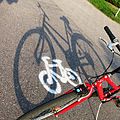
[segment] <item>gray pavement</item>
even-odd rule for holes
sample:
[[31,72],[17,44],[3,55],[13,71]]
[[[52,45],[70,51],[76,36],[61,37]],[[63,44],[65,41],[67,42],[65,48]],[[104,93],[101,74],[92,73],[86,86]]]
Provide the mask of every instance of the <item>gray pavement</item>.
[[[83,1],[77,0],[60,0],[62,1],[53,0],[65,13],[65,14],[69,15],[71,19],[75,22],[75,24],[81,28],[82,32],[87,35],[90,39],[94,40],[94,42],[96,42],[99,36],[107,38],[104,32],[103,28],[106,24],[107,25],[111,28],[115,35],[119,38],[120,36],[120,24],[117,23],[110,19],[101,12],[94,7],[93,6],[93,5],[86,0],[81,0]],[[70,2],[69,3],[69,4],[66,3]]]
[[[109,62],[111,57],[109,52],[101,42],[97,38],[100,36],[107,38],[106,34],[103,30],[104,25],[109,25],[117,37],[120,38],[120,25],[114,22],[100,12],[89,3],[85,0],[79,1],[81,0],[63,0],[59,1],[55,0],[16,0],[4,0],[0,2],[0,120],[14,120],[24,113],[32,109],[38,105],[60,95],[73,86],[68,83],[62,83],[58,80],[61,86],[62,90],[60,94],[55,95],[50,93],[44,88],[39,79],[38,76],[41,71],[45,69],[45,66],[41,59],[43,56],[47,56],[51,58],[49,62],[53,59],[58,59],[62,60],[62,64],[65,68],[68,67],[75,71],[79,74],[83,81],[91,75],[100,74]],[[91,99],[73,109],[67,113],[55,119],[62,120],[95,120],[95,116],[100,102],[97,98],[91,98]],[[119,120],[120,118],[119,111],[112,102],[102,105],[98,120]],[[119,64],[118,57],[115,57],[115,63],[111,69],[115,67]],[[49,87],[55,91],[57,87],[55,83]],[[43,40],[40,39],[44,27],[45,32]],[[116,77],[115,81],[119,84],[118,76],[114,76]],[[40,3],[42,10],[38,7],[37,1]],[[55,71],[59,73],[59,70],[53,70]],[[48,16],[43,19],[45,15]]]

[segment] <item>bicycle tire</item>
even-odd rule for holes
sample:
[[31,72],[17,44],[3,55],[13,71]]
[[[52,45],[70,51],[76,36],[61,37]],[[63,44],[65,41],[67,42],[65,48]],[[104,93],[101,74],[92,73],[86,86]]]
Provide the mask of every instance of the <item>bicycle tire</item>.
[[[44,116],[52,111],[49,110],[52,110],[52,108],[60,105],[65,105],[66,103],[70,103],[69,102],[74,100],[75,102],[78,98],[78,94],[75,94],[77,93],[73,91],[73,92],[66,94],[64,94],[58,97],[43,104],[38,106],[30,111],[24,114],[17,119],[18,120],[33,120],[37,118],[39,118],[39,120],[43,120],[40,118],[45,118],[49,117],[52,115],[53,115],[52,113],[50,116],[48,116],[44,117]],[[38,116],[41,114],[42,114],[42,116]],[[44,112],[49,111],[47,113]]]

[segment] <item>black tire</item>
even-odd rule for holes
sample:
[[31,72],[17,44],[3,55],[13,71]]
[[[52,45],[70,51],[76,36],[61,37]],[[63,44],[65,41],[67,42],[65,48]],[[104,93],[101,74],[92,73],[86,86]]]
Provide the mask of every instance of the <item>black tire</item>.
[[[28,112],[17,119],[18,120],[34,120],[36,117],[36,119],[39,118],[39,120],[43,120],[40,118],[46,118],[49,116],[46,116],[46,114],[51,113],[53,112],[51,112],[52,108],[54,108],[56,106],[61,106],[62,105],[63,106],[72,101],[76,101],[78,99],[78,95],[74,92],[70,92],[72,93],[65,94],[58,97],[52,100],[48,101],[48,102],[41,105]],[[54,114],[50,114],[52,115]]]

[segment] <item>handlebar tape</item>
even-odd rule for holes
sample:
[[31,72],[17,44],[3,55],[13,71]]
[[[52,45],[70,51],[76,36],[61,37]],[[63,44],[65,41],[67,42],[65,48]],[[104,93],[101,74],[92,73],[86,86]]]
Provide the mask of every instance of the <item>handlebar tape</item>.
[[112,75],[116,73],[120,72],[120,65],[119,67],[112,71],[111,73]]
[[111,31],[108,26],[105,26],[104,29],[108,35],[112,43],[114,43],[114,39],[116,38]]
[[[115,40],[116,38],[111,31],[108,26],[105,26],[104,29],[108,35],[112,43],[115,43]],[[116,46],[119,51],[120,51],[120,45],[118,43]]]

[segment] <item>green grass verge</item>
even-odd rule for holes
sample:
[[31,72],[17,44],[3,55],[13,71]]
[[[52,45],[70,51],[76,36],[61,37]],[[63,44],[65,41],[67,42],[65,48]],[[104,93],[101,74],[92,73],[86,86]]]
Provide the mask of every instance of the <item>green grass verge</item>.
[[109,3],[104,0],[87,0],[91,3],[101,11],[113,20],[119,23],[120,23],[120,11],[117,17],[115,17],[115,15],[118,10],[118,8]]

